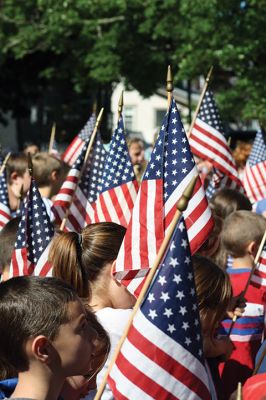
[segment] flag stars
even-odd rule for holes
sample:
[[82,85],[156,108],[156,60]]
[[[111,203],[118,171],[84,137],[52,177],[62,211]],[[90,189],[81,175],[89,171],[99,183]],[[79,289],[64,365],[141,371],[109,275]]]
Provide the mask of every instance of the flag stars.
[[188,347],[192,342],[191,339],[188,337],[186,337],[185,339],[185,343]]
[[183,291],[178,291],[176,295],[176,299],[177,298],[180,300],[182,300],[185,296]]
[[170,260],[169,265],[173,266],[175,268],[178,264],[179,266],[179,261],[178,263],[177,258],[175,258],[171,257]]
[[155,297],[153,293],[149,293],[147,301],[148,299],[149,303],[153,303],[151,302],[155,301]]
[[148,316],[153,320],[157,317],[158,317],[156,310],[150,309],[149,312]]
[[168,318],[173,315],[172,309],[170,308],[165,308],[164,311],[163,315],[164,315]]
[[183,239],[182,238],[181,248],[182,246],[185,250],[187,248],[188,244],[187,240]]
[[167,284],[166,278],[165,280],[165,276],[160,275],[158,280],[158,284],[159,282],[162,287],[166,282]]
[[182,326],[182,330],[183,328],[186,332],[187,329],[189,329],[189,323],[187,322],[183,322]]
[[185,306],[181,306],[179,310],[179,313],[183,315],[184,316],[187,312],[187,310]]
[[161,292],[161,294],[160,299],[161,299],[165,302],[170,299],[168,292]]
[[176,332],[176,329],[174,325],[175,324],[168,324],[168,326],[167,331],[171,333],[172,334],[175,330]]

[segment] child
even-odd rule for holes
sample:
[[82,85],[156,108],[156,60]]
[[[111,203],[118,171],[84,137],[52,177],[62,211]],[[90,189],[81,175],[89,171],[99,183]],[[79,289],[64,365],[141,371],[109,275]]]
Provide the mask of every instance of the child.
[[[248,377],[250,377],[254,368],[255,357],[261,343],[264,326],[265,288],[259,286],[251,281],[245,296],[247,305],[243,316],[236,321],[230,337],[234,345],[234,349],[230,358],[220,369],[225,393],[228,397],[236,389],[238,381],[244,383]],[[248,211],[243,210],[234,212],[226,218],[221,238],[224,249],[227,255],[231,256],[233,261],[231,267],[227,269],[231,280],[234,296],[239,295],[244,289],[252,268],[257,251],[266,228],[266,221],[263,217]],[[224,320],[223,324],[222,334],[228,333],[231,324],[231,320]]]
[[[62,281],[54,278],[45,278],[30,276],[23,276],[6,281],[0,285],[0,358],[5,362],[12,365],[18,372],[18,383],[11,398],[17,398],[41,400],[57,400],[66,377],[87,374],[91,371],[91,363],[95,346],[96,333],[88,319],[86,310],[73,289]],[[90,313],[90,320],[94,316]]]
[[[53,239],[49,253],[49,261],[53,266],[53,275],[62,279],[73,285],[80,297],[84,298],[96,314],[98,319],[110,336],[111,345],[110,356],[105,366],[106,369],[117,344],[123,332],[132,310],[131,309],[135,302],[135,298],[118,282],[112,277],[112,266],[117,257],[118,252],[123,240],[125,233],[125,228],[114,223],[105,222],[92,224],[84,228],[80,235],[74,232],[62,233]],[[114,398],[110,389],[107,385],[102,400],[110,399]],[[104,373],[104,368],[98,376],[97,382],[100,383]]]
[[1,277],[1,281],[6,281],[9,277],[9,273],[12,254],[15,245],[18,227],[21,217],[17,217],[10,220],[4,227],[0,232],[0,244],[1,242],[0,251],[0,257]]
[[59,160],[55,157],[45,152],[41,152],[34,155],[33,160],[33,175],[47,210],[48,215],[53,222],[54,217],[51,211],[52,202],[52,198],[57,194],[64,180],[67,171],[66,167],[63,162]]
[[8,193],[9,201],[9,205],[13,216],[16,216],[16,213],[20,206],[21,200],[21,191],[23,191],[23,196],[27,193],[29,189],[31,180],[30,181],[30,176],[28,170],[28,160],[26,155],[22,153],[14,153],[10,155],[6,166],[7,180]]
[[252,211],[252,206],[248,198],[243,194],[236,190],[227,188],[224,188],[216,192],[210,201],[210,205],[213,210],[214,214],[218,216],[223,219],[224,219],[230,214],[235,211],[240,210],[245,210]]

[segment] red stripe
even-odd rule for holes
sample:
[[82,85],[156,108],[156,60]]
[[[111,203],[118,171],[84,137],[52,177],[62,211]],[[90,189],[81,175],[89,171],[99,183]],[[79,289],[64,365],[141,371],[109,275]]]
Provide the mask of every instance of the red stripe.
[[108,379],[108,384],[110,387],[114,395],[114,398],[117,400],[128,400],[128,397],[123,396],[122,393],[119,392],[117,388],[116,383],[110,376],[109,374]]
[[253,176],[251,173],[251,168],[248,166],[246,166],[244,173],[244,184],[246,191],[248,194],[248,196],[253,203],[254,200],[255,202],[257,197],[255,194],[254,189],[253,191],[253,186],[255,186],[255,182],[253,180],[253,183],[250,179],[249,173]]
[[[125,198],[118,200],[117,194],[116,193],[114,189],[110,189],[108,192],[113,206],[115,210],[120,223],[122,226],[127,227],[127,225],[128,225],[123,211],[122,206],[124,206],[123,201],[125,201]],[[113,219],[111,216],[111,214],[109,214],[111,218],[105,221],[113,221],[115,217],[115,215]],[[122,185],[121,187],[122,189],[122,186],[126,186],[127,185]],[[125,189],[126,192],[127,188],[127,186]]]
[[19,271],[18,264],[16,256],[17,256],[17,252],[20,252],[20,250],[14,250],[12,254],[12,261],[13,273],[12,277],[20,276],[19,275]]
[[105,202],[103,195],[103,194],[102,192],[99,196],[98,200],[101,206],[102,211],[104,218],[105,221],[112,221],[111,216],[109,213],[108,209]]
[[[238,176],[237,172],[236,167],[231,159],[224,153],[222,153],[216,148],[202,140],[196,135],[196,132],[190,136],[193,140],[212,152],[213,153],[213,157],[201,152],[195,145],[191,144],[191,149],[193,153],[201,157],[201,158],[209,160],[214,166],[218,168],[227,175],[231,177],[232,180],[238,180]],[[195,125],[200,132],[205,135],[207,139],[213,139],[224,147],[225,151],[229,152],[232,158],[228,145],[227,148],[224,143],[219,140],[219,139],[203,129],[197,125]],[[217,160],[215,158],[217,155],[227,164],[232,167],[236,171],[233,173],[229,171],[228,167]]]
[[254,167],[250,169],[251,175],[252,175],[253,183],[253,187],[255,190],[256,188],[259,193],[260,194],[255,194],[255,191],[254,193],[255,197],[255,201],[259,201],[260,199],[264,197],[260,189],[260,184],[255,174],[255,170],[260,176],[258,168],[255,165]]
[[41,270],[40,269],[40,274],[38,275],[43,276],[47,276],[47,275],[50,271],[52,268],[52,264],[47,261],[46,261]]
[[[179,363],[169,355],[159,348],[152,342],[145,337],[132,325],[128,334],[128,340],[139,350],[146,356],[157,364],[162,368],[197,394],[198,396],[209,399],[209,391],[205,384],[192,372],[188,369]],[[183,353],[189,353],[185,348]]]
[[142,390],[153,398],[162,400],[173,399],[179,399],[167,391],[161,386],[159,385],[153,380],[139,370],[131,363],[126,359],[122,353],[120,353],[116,361],[116,364],[119,370],[132,382]]
[[137,194],[139,187],[139,185],[137,181],[135,180],[126,184],[121,185],[121,189],[124,195],[125,200],[128,206],[129,210],[132,210],[134,205],[135,200],[135,198],[133,202],[132,196],[129,190],[129,187],[133,186],[134,189],[136,193]]
[[190,250],[192,255],[196,253],[196,252],[202,245],[206,240],[209,235],[212,231],[214,225],[214,221],[213,218],[210,218],[207,223],[203,226],[202,230],[198,232],[198,234],[189,242],[190,246]]

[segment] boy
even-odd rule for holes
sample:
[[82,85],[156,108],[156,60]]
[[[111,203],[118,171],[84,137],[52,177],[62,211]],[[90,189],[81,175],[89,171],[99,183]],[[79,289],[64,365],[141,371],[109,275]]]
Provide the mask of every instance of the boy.
[[9,273],[12,254],[15,245],[17,234],[18,227],[21,219],[19,216],[10,220],[4,227],[0,232],[0,241],[1,245],[0,248],[0,264],[1,282],[6,281],[9,277]]
[[[254,368],[255,357],[261,342],[264,328],[265,300],[265,287],[255,284],[251,279],[245,298],[247,303],[245,311],[240,318],[238,318],[231,333],[230,337],[234,345],[234,349],[230,358],[225,364],[221,365],[222,380],[224,383],[225,398],[229,398],[229,395],[236,389],[238,381],[244,383],[251,375]],[[266,229],[266,221],[263,217],[246,210],[241,210],[231,214],[224,220],[224,226],[221,237],[222,243],[227,255],[232,256],[232,267],[227,269],[232,285],[234,297],[240,295],[244,289],[254,263],[254,260],[264,233]],[[223,320],[223,333],[228,333],[231,324],[231,320]]]
[[23,190],[23,196],[28,192],[30,185],[30,176],[28,170],[28,163],[27,156],[22,153],[14,153],[10,155],[10,156],[7,162],[6,168],[7,178],[7,183],[9,202],[10,209],[12,213],[12,216],[16,216],[16,213],[20,206],[21,200],[21,190]]
[[66,164],[59,160],[55,157],[49,154],[44,152],[40,152],[33,156],[33,175],[47,210],[49,216],[52,221],[55,219],[51,212],[52,199],[58,192],[63,182],[68,171],[68,167],[66,167]]
[[18,383],[11,399],[57,400],[66,377],[78,375],[85,375],[90,372],[93,355],[95,348],[96,332],[92,327],[93,313],[88,319],[88,312],[84,307],[73,289],[61,280],[54,278],[45,278],[30,276],[24,276],[11,279],[0,285],[0,357],[5,363],[13,365],[18,372]]

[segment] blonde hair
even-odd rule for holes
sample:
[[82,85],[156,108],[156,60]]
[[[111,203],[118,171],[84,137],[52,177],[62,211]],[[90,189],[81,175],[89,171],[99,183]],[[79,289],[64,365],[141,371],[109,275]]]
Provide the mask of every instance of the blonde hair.
[[262,216],[254,213],[250,211],[243,210],[239,210],[231,214],[225,219],[223,228],[221,236],[222,245],[225,252],[235,258],[245,256],[247,246],[253,241],[258,245],[260,244],[261,240],[266,229],[266,219]]
[[38,187],[41,187],[46,186],[50,184],[50,176],[53,171],[55,171],[59,174],[61,172],[62,166],[62,162],[52,155],[49,154],[45,152],[39,152],[34,155],[32,160],[33,162],[33,172],[36,183]]
[[210,327],[212,334],[216,328],[218,323],[222,320],[227,309],[232,296],[232,288],[228,274],[207,258],[198,255],[194,255],[192,259],[194,271],[195,281],[198,303],[200,318],[202,324],[207,322]]
[[74,232],[61,233],[52,240],[48,258],[53,267],[53,275],[64,280],[73,286],[80,297],[88,298],[90,292],[90,288],[89,284],[97,280],[107,263],[112,262],[116,259],[126,231],[125,228],[117,224],[109,222],[102,222],[89,225],[83,229],[81,234]]

